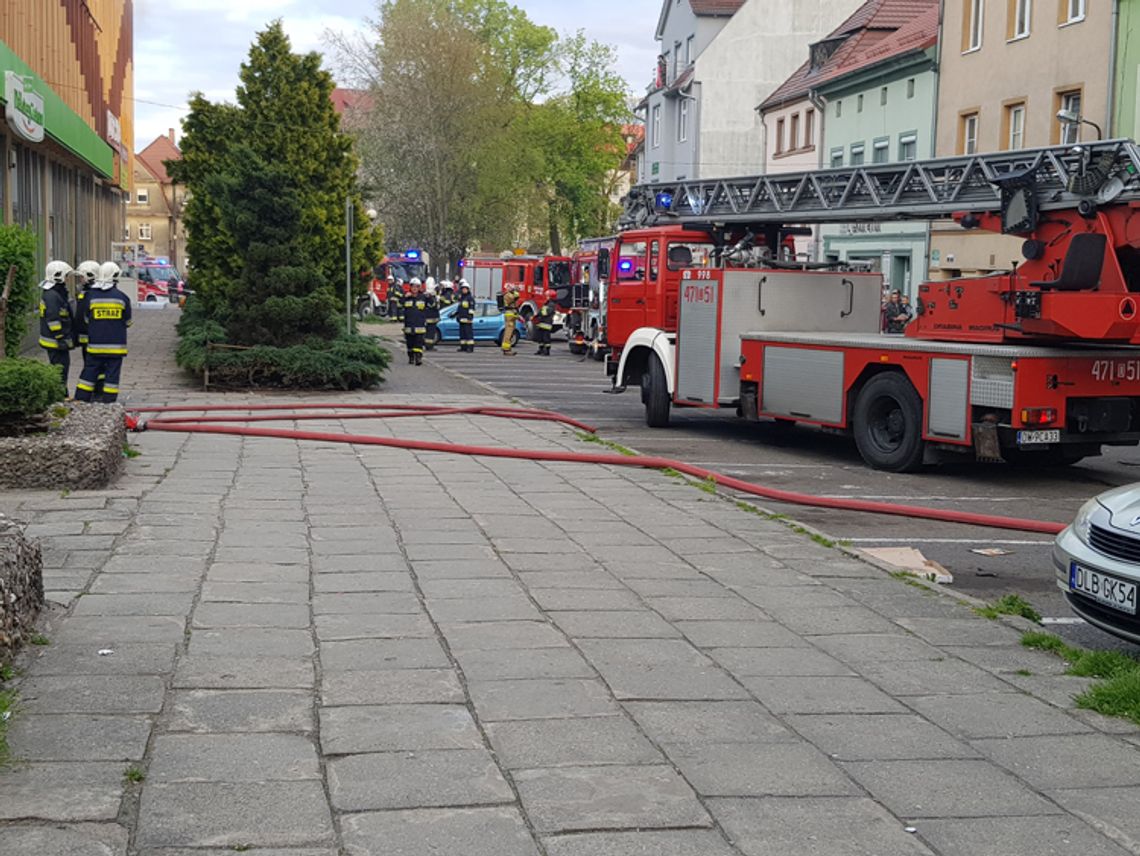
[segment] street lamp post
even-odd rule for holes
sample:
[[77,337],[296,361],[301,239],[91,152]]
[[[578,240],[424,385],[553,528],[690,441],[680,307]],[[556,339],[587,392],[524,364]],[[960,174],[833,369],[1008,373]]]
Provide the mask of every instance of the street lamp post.
[[1061,124],[1071,125],[1086,124],[1092,127],[1096,130],[1098,142],[1103,139],[1103,133],[1101,127],[1096,123],[1085,118],[1072,110],[1061,109],[1057,112],[1056,117]]
[[[352,248],[352,241],[354,234],[354,206],[351,194],[346,196],[345,207],[346,236],[345,247],[346,277],[346,331],[348,335],[352,335],[352,285],[353,281]],[[375,209],[369,208],[366,213],[370,221],[374,222],[378,215]]]

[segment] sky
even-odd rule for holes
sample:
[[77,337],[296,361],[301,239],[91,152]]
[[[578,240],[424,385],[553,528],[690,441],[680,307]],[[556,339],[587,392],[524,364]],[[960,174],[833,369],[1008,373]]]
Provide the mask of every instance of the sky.
[[[134,37],[135,135],[136,152],[173,127],[178,135],[190,92],[201,91],[210,100],[232,100],[239,69],[257,32],[273,19],[280,17],[296,51],[325,50],[327,31],[346,33],[363,30],[367,18],[374,17],[378,0],[136,0]],[[584,29],[589,37],[618,49],[618,71],[626,80],[632,93],[642,93],[652,77],[657,49],[653,37],[662,0],[513,0],[532,20],[563,33]]]

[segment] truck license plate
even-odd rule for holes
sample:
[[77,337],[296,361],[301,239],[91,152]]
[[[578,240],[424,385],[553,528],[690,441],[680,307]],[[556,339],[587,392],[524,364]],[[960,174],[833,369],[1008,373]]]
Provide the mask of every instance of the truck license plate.
[[1030,431],[1017,431],[1017,440],[1018,446],[1029,445],[1059,443],[1061,439],[1061,434],[1060,430],[1032,430]]
[[1099,602],[1116,610],[1135,615],[1137,610],[1137,584],[1118,579],[1080,566],[1071,562],[1070,571],[1070,590],[1090,597]]

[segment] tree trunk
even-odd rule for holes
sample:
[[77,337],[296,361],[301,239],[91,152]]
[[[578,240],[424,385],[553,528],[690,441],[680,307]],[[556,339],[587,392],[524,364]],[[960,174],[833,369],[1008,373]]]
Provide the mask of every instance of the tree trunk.
[[556,205],[553,201],[548,207],[549,217],[549,232],[551,255],[558,256],[562,256],[561,245],[561,240],[556,207]]

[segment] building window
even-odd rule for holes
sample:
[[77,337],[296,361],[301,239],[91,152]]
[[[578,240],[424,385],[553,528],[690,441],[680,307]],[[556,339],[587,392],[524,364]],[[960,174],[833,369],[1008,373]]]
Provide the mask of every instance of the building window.
[[1085,19],[1086,13],[1086,0],[1061,0],[1062,4],[1061,24],[1078,22]]
[[962,154],[971,155],[977,152],[978,123],[979,119],[978,113],[963,114],[960,118],[960,143],[959,147]]
[[1005,148],[1011,150],[1019,149],[1024,146],[1025,103],[1007,105],[1005,112],[1005,120],[1007,133],[1005,135]]
[[850,146],[850,166],[856,166],[864,164],[865,145],[862,143],[855,143]]
[[[1082,94],[1080,90],[1058,93],[1059,110],[1069,113],[1076,117],[1081,117],[1081,110]],[[1080,138],[1080,123],[1076,122],[1059,122],[1058,144],[1068,145],[1077,143]]]
[[844,166],[844,149],[841,147],[831,149],[830,164],[832,168],[838,168]]
[[863,93],[857,96],[857,113],[861,113],[863,111],[864,97]]
[[814,148],[814,109],[809,109],[805,112],[804,131],[804,146],[807,148]]
[[140,205],[145,205],[149,203],[149,189],[139,189],[136,193],[136,203]]
[[801,145],[799,133],[800,113],[795,113],[790,118],[790,124],[789,149],[794,150],[799,149]]
[[872,163],[886,163],[889,159],[889,138],[884,137],[874,140],[872,146]]
[[888,102],[888,87],[883,86],[880,91],[880,105],[885,106]]
[[964,0],[963,52],[971,51],[980,49],[982,45],[983,27],[983,0]]
[[837,100],[835,103],[835,117],[839,119],[842,115],[842,100]]
[[780,154],[784,153],[785,120],[781,118],[777,120],[776,124],[775,139],[775,153]]
[[1026,37],[1030,34],[1032,0],[1009,0],[1009,9],[1010,17],[1007,38],[1012,39],[1018,39]]
[[681,71],[681,43],[676,41],[673,51],[673,73],[674,77],[678,76]]
[[679,104],[678,112],[677,133],[677,138],[679,142],[687,142],[687,130],[689,101],[683,97]]
[[915,95],[915,78],[911,78],[907,80],[906,95],[907,99],[912,99]]
[[131,241],[131,226],[128,222],[124,227],[123,240],[126,241]]
[[686,66],[692,63],[694,59],[694,54],[693,54],[695,43],[695,36],[691,35],[686,39],[685,52],[685,56]]
[[655,148],[660,146],[661,107],[659,104],[652,107],[651,116],[651,146]]
[[900,134],[899,141],[899,155],[898,159],[901,161],[909,161],[917,159],[917,134],[914,132]]
[[152,239],[152,228],[150,223],[139,223],[139,240],[148,241]]

